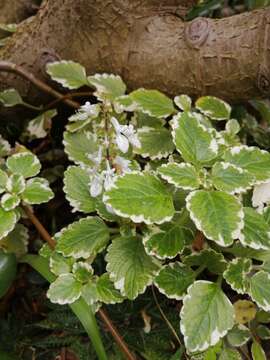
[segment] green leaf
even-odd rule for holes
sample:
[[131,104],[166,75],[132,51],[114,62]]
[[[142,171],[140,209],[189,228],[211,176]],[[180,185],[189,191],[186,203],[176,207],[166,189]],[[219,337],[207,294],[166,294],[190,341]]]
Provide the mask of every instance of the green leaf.
[[72,272],[77,280],[81,282],[81,283],[85,283],[87,282],[92,278],[94,271],[91,265],[86,262],[80,261],[73,264]]
[[20,198],[15,194],[11,194],[7,193],[3,195],[1,199],[1,204],[2,208],[6,211],[9,211],[14,209],[18,206],[20,202]]
[[194,166],[188,163],[167,163],[169,164],[164,164],[160,167],[157,170],[161,177],[166,180],[171,184],[175,185],[177,188],[181,188],[185,190],[194,190],[200,187],[200,180],[197,172]]
[[96,284],[90,279],[87,284],[84,285],[82,289],[82,296],[86,303],[91,306],[91,305],[95,304],[98,300],[97,295],[97,291]]
[[224,191],[232,194],[234,193],[238,194],[246,192],[252,186],[254,181],[254,177],[247,171],[242,169],[242,168],[226,162],[218,162],[213,166],[210,179],[212,180],[213,184],[217,190]]
[[18,259],[20,258],[27,253],[27,249],[28,241],[29,237],[27,228],[23,225],[17,223],[13,231],[10,232],[6,237],[1,240],[0,241],[0,247],[4,249],[6,252],[10,253],[14,253]]
[[259,307],[266,311],[270,312],[270,274],[264,271],[260,271],[253,275],[250,279],[250,288],[249,293],[251,297],[256,303]]
[[219,191],[210,191],[198,190],[189,194],[186,199],[187,207],[190,213],[190,216],[197,228],[202,231],[207,238],[214,241],[221,246],[230,246],[234,240],[239,238],[242,229],[244,225],[243,221],[244,213],[241,204],[237,198],[232,195]]
[[205,115],[215,120],[225,120],[230,118],[231,109],[230,105],[220,99],[217,98],[212,96],[205,96],[198,99],[195,104],[196,108],[199,110]]
[[65,147],[65,151],[68,156],[69,160],[73,161],[77,164],[82,165],[93,166],[94,164],[93,160],[90,159],[89,156],[95,154],[98,150],[97,140],[95,135],[90,132],[86,131],[82,131],[74,133],[64,132],[64,138],[63,143]]
[[225,152],[224,156],[225,162],[230,162],[236,166],[248,171],[252,175],[254,176],[257,181],[265,181],[270,179],[270,154],[267,152],[256,147],[250,147],[243,145],[233,147]]
[[24,151],[25,152],[20,152],[8,157],[6,164],[8,168],[12,173],[16,174],[21,175],[25,178],[31,177],[35,176],[40,172],[41,166],[39,159],[35,155],[30,152]]
[[5,171],[4,172],[1,168],[0,171],[0,193],[3,193],[5,191],[8,180],[8,176]]
[[70,274],[62,274],[53,282],[51,284],[47,293],[48,298],[49,298],[52,303],[56,303],[61,305],[74,303],[81,295],[82,284],[78,281],[75,279],[74,275]]
[[51,189],[50,189],[48,180],[41,178],[37,177],[32,179],[27,180],[25,189],[21,195],[22,199],[27,203],[30,204],[39,204],[47,202],[53,198],[54,194]]
[[158,287],[159,291],[165,295],[169,298],[178,300],[182,300],[186,292],[188,287],[194,282],[195,278],[195,272],[189,267],[179,262],[175,262],[167,265],[162,268],[154,280],[155,285]]
[[164,119],[151,116],[139,111],[136,111],[133,116],[132,118],[132,122],[136,128],[148,127],[153,128],[159,129],[163,127],[165,124],[166,123]]
[[270,330],[267,326],[263,325],[258,325],[256,329],[256,334],[263,340],[269,340],[270,338]]
[[0,135],[0,157],[4,157],[10,154],[11,150],[11,147],[9,143]]
[[255,340],[254,340],[251,347],[251,351],[253,360],[267,360],[265,353],[263,349],[259,343]]
[[226,122],[226,124],[225,128],[227,133],[231,135],[235,135],[239,132],[241,128],[239,122],[235,119],[230,119],[230,120]]
[[13,23],[6,24],[0,23],[0,29],[7,32],[14,33],[16,32],[18,25],[19,24]]
[[105,273],[99,277],[96,284],[97,296],[98,301],[99,301],[106,304],[114,304],[123,302],[124,298],[123,297],[120,293],[114,286],[112,281],[111,281],[108,273]]
[[14,254],[6,253],[1,249],[0,250],[0,298],[2,298],[7,292],[15,279],[17,271],[17,263],[16,258]]
[[67,258],[66,258],[62,255],[54,251],[51,255],[49,261],[50,271],[57,276],[70,273],[72,268],[72,263],[73,265],[74,260]]
[[215,274],[219,274],[223,273],[226,268],[226,262],[223,255],[210,248],[206,249],[204,249],[199,252],[195,252],[190,255],[186,256],[183,260],[184,263],[190,266],[199,266],[197,267],[205,266],[210,272]]
[[240,347],[247,343],[248,341],[251,337],[251,333],[248,327],[245,326],[241,324],[237,324],[229,331],[227,335],[227,339],[230,345],[234,347]]
[[229,300],[222,291],[218,284],[207,281],[197,281],[188,288],[188,292],[183,301],[183,306],[181,310],[181,321],[180,325],[182,334],[184,335],[184,339],[187,350],[191,352],[202,351],[206,350],[207,348],[216,344],[234,325],[234,310],[232,305]]
[[77,89],[85,85],[88,85],[88,82],[85,69],[83,66],[78,63],[72,61],[68,61],[62,60],[64,61],[52,62],[47,65],[47,72],[55,82],[56,81],[63,86],[69,89]]
[[8,89],[0,93],[0,103],[1,103],[6,107],[11,107],[17,105],[23,104],[23,101],[19,93],[14,89]]
[[218,144],[216,140],[210,131],[203,125],[201,121],[202,117],[200,114],[188,112],[184,112],[178,114],[174,116],[171,124],[173,129],[172,133],[175,144],[177,149],[180,153],[186,162],[190,162],[196,165],[203,164],[207,163],[217,157],[218,153]]
[[244,258],[235,258],[229,263],[227,268],[223,275],[223,276],[226,281],[237,293],[242,294],[246,293],[248,289],[249,283],[249,281],[247,277],[247,274],[251,271],[252,267],[252,263],[250,259]]
[[16,213],[14,210],[8,211],[6,211],[1,208],[0,209],[0,239],[1,239],[7,236],[14,228],[16,224],[18,218]]
[[136,237],[121,237],[113,240],[111,245],[108,247],[108,251],[106,256],[107,266],[107,270],[110,274],[110,278],[114,283],[116,289],[120,290],[121,294],[131,300],[135,299],[137,296],[145,291],[146,287],[152,283],[154,277],[159,269],[159,264],[150,256],[146,254],[144,247],[140,238]]
[[[25,180],[23,176],[18,174],[11,174],[6,183],[6,189],[10,192],[16,194],[20,194],[25,190],[26,184]],[[1,179],[0,182],[1,184]]]
[[52,109],[45,112],[41,114],[33,119],[28,123],[27,130],[32,138],[34,138],[38,139],[46,137],[49,129],[50,129],[51,125],[51,119],[57,115],[57,111],[56,109]]
[[159,224],[171,220],[174,214],[173,200],[171,195],[163,183],[155,176],[149,173],[133,172],[118,177],[114,183],[114,186],[104,194],[104,201],[107,205],[111,206],[117,215],[128,218],[137,223],[140,222],[144,222],[147,224],[157,223]]
[[234,349],[228,348],[224,348],[221,353],[219,359],[220,360],[242,360],[242,357],[238,351]]
[[137,105],[137,109],[151,116],[159,118],[164,118],[169,116],[175,112],[172,100],[166,96],[162,93],[156,90],[147,90],[142,88],[134,91],[129,95],[134,101]]
[[64,176],[64,187],[63,189],[66,195],[66,199],[68,200],[70,204],[73,208],[73,211],[80,211],[86,213],[90,213],[95,211],[95,199],[91,197],[90,192],[90,178],[89,174],[86,169],[78,166],[69,166],[67,170],[65,171]]
[[161,159],[169,156],[174,150],[174,145],[172,140],[171,133],[165,128],[153,128],[145,126],[137,130],[138,137],[142,147],[134,149],[134,152],[140,155],[145,158],[148,157],[153,160],[157,159]]
[[181,253],[187,243],[188,244],[192,242],[193,236],[192,232],[188,229],[172,223],[161,225],[158,229],[158,227],[153,228],[149,233],[144,236],[143,241],[146,251],[150,255],[155,256],[160,259],[173,258],[178,254]]
[[96,88],[96,92],[93,94],[100,100],[107,100],[105,99],[112,101],[118,97],[124,95],[126,90],[126,86],[120,76],[116,75],[103,73],[104,74],[96,74],[93,76],[89,76],[88,78],[88,82]]
[[102,196],[96,198],[96,210],[99,216],[104,220],[110,222],[115,222],[119,221],[119,217],[117,215],[113,214],[107,210],[106,205],[104,204]]
[[55,234],[55,238],[57,242],[56,250],[61,253],[65,256],[71,256],[75,258],[82,258],[86,259],[91,256],[94,256],[101,251],[102,251],[107,244],[109,240],[109,232],[107,227],[101,219],[97,217],[87,217],[73,223],[67,227],[61,230],[59,233]]
[[189,111],[191,110],[192,102],[191,98],[189,96],[185,95],[179,95],[181,96],[176,96],[174,99],[174,101],[178,108],[179,108],[183,111]]
[[239,239],[242,244],[249,247],[256,249],[260,249],[269,250],[270,248],[270,225],[266,221],[263,215],[259,213],[252,208],[244,207],[244,227],[240,235]]

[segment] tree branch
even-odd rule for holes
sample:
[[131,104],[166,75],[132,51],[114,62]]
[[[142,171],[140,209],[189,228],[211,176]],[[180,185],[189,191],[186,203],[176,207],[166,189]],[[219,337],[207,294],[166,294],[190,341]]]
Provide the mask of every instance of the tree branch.
[[[131,90],[138,87],[156,88],[170,95],[185,93],[195,97],[205,94],[215,95],[234,102],[256,97],[266,97],[270,95],[270,7],[218,20],[201,18],[185,23],[175,13],[180,1],[174,0],[157,4],[157,0],[114,0],[64,0],[60,1],[48,0],[35,17],[20,26],[20,31],[14,34],[0,53],[0,59],[10,61],[22,66],[39,78],[49,82],[45,69],[47,62],[63,59],[78,61],[86,67],[88,73],[107,72],[121,74]],[[33,98],[41,96],[30,85],[13,76],[0,74],[0,87],[16,87],[24,96]]]

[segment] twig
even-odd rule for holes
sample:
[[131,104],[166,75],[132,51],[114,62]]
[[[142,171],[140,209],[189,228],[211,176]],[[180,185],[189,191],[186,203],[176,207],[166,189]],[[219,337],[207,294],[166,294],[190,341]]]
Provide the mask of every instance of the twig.
[[63,95],[59,92],[48,85],[44,82],[37,78],[31,73],[26,70],[22,67],[11,62],[5,61],[0,61],[0,71],[4,71],[13,73],[17,74],[26,79],[36,86],[36,87],[54,97],[58,99],[62,99],[65,103],[71,107],[76,109],[80,107],[79,103],[69,99],[63,99]]
[[[128,360],[136,360],[136,357],[132,354],[128,348],[127,344],[125,342],[114,326],[108,315],[106,313],[104,309],[99,309],[98,313],[104,322],[121,350]],[[56,244],[55,240],[53,239],[45,228],[29,207],[25,205],[22,205],[22,207],[28,217],[36,228],[39,233],[43,239],[47,242],[49,246],[53,249],[55,248]]]
[[91,92],[78,92],[74,93],[70,93],[62,95],[62,98],[59,98],[51,102],[44,107],[44,110],[50,109],[51,108],[58,104],[58,103],[63,101],[67,99],[71,99],[75,97],[80,97],[91,96],[94,94]]
[[181,340],[180,339],[174,328],[170,322],[161,308],[159,304],[155,293],[154,287],[152,284],[152,292],[154,300],[159,311],[162,316],[162,317],[165,321],[167,325],[176,339],[180,346],[182,346]]

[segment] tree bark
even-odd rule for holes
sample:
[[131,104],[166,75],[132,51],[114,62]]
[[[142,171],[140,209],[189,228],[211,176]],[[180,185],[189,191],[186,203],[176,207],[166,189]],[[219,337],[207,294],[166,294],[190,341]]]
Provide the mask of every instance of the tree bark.
[[[214,95],[229,101],[236,102],[256,97],[267,97],[270,93],[270,8],[267,8],[222,19],[198,18],[186,24],[181,18],[185,10],[180,4],[191,4],[193,0],[146,1],[138,0],[63,0],[59,1],[47,0],[37,15],[21,25],[18,31],[0,52],[0,59],[10,61],[22,66],[44,80],[49,81],[45,69],[47,62],[64,59],[77,61],[85,66],[89,75],[98,72],[109,72],[121,75],[130,89],[141,87],[158,89],[170,95],[185,93],[195,97],[206,94]],[[26,97],[39,97],[39,93],[28,83],[13,74],[0,74],[0,88],[15,87]]]
[[32,15],[36,12],[38,5],[40,1],[36,0],[0,0],[0,23],[8,24],[11,23],[19,23],[23,20]]

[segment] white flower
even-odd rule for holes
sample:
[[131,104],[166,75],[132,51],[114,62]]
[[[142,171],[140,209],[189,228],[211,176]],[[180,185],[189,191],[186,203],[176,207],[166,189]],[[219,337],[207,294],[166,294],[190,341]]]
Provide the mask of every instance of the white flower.
[[90,193],[92,197],[96,197],[98,196],[102,193],[103,185],[103,175],[101,174],[95,173],[91,180],[90,191]]
[[103,170],[104,178],[104,188],[106,191],[110,189],[113,185],[114,183],[115,169],[111,169],[109,163],[107,159],[107,168],[104,172]]
[[255,186],[253,191],[252,202],[253,206],[259,208],[259,211],[263,209],[264,204],[266,204],[270,203],[270,181],[263,183]]
[[118,167],[121,173],[123,173],[131,171],[131,169],[129,167],[131,163],[131,161],[122,157],[118,156],[116,156],[114,160],[114,164]]
[[94,162],[95,166],[96,165],[94,169],[93,169],[94,171],[97,170],[97,169],[101,163],[102,159],[102,150],[103,152],[102,146],[99,146],[98,151],[92,154],[88,154],[87,156],[90,160]]
[[99,115],[100,107],[98,104],[92,104],[88,101],[82,106],[81,106],[77,113],[69,117],[69,121],[83,121],[89,118],[95,118]]
[[111,117],[111,121],[114,127],[116,134],[116,143],[119,149],[124,153],[128,152],[129,144],[130,144],[135,147],[139,148],[141,145],[137,135],[134,129],[133,125],[121,125],[115,117]]

